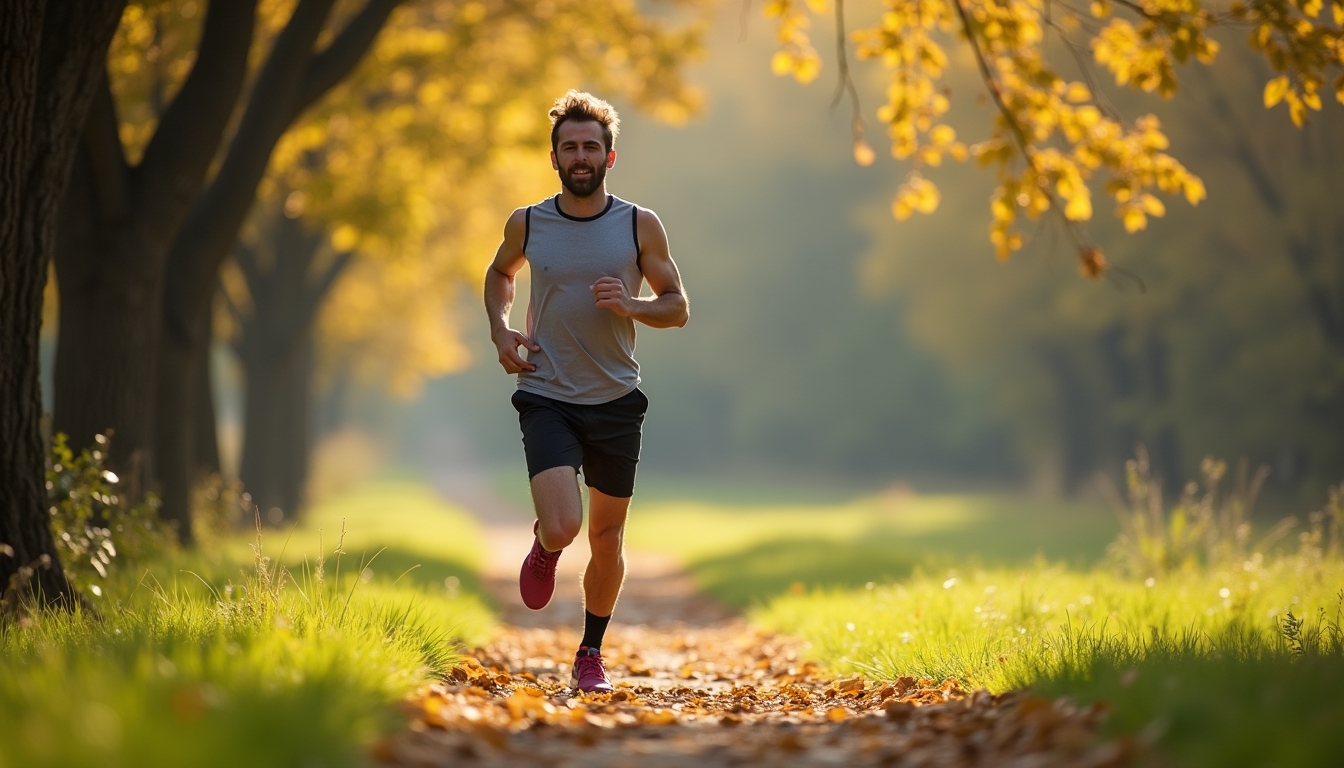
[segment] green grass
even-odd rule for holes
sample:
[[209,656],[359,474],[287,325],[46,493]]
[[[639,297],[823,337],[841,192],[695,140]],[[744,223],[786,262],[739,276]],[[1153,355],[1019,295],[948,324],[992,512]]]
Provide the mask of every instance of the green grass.
[[[343,568],[359,571],[364,563],[375,581],[398,581],[430,591],[451,591],[446,582],[455,578],[459,590],[480,594],[476,573],[482,565],[486,547],[480,530],[466,513],[442,501],[428,486],[411,479],[373,481],[342,495],[318,504],[308,512],[300,526],[266,530],[266,551],[292,570],[301,570],[319,549],[319,543],[330,552],[345,529]],[[228,563],[251,562],[250,536],[240,536],[227,541],[222,548]],[[219,575],[220,569],[211,567],[211,574]]]
[[687,563],[702,588],[733,606],[757,605],[793,589],[823,587],[860,587],[869,582],[885,582],[909,577],[918,568],[937,568],[974,562],[987,565],[1031,563],[1037,556],[1079,565],[1097,560],[1120,527],[1112,513],[1097,506],[1078,503],[1040,502],[1007,496],[942,494],[925,496],[893,493],[847,497],[835,491],[820,499],[795,492],[772,503],[744,503],[741,489],[723,485],[697,489],[697,497],[679,500],[675,487],[654,485],[654,492],[637,495],[630,517],[627,539],[632,546],[673,553]]
[[[469,518],[411,483],[375,484],[314,509],[309,522],[293,531],[265,531],[262,557],[254,559],[243,538],[218,543],[212,552],[170,558],[116,578],[99,601],[100,620],[84,614],[35,614],[28,627],[11,624],[0,631],[0,766],[331,766],[363,764],[362,746],[398,723],[394,703],[411,690],[454,664],[458,642],[481,643],[490,631],[491,614],[472,588],[480,538]],[[348,532],[340,556],[335,554],[343,518]],[[293,578],[280,577],[282,559]]]
[[[758,502],[736,488],[715,485],[680,490],[655,484],[636,498],[628,533],[631,545],[679,555],[705,590],[728,602],[747,608],[755,624],[805,638],[811,655],[841,673],[860,672],[875,678],[952,678],[997,691],[1030,687],[1045,695],[1106,702],[1108,735],[1128,735],[1154,745],[1168,764],[1187,766],[1311,766],[1332,764],[1344,750],[1344,560],[1307,553],[1257,557],[1221,568],[1187,568],[1148,581],[1127,578],[1100,564],[1106,545],[1120,529],[1116,517],[1098,508],[978,495],[889,496],[781,494],[769,487]],[[1306,620],[1293,641],[1283,629],[1289,614]]]

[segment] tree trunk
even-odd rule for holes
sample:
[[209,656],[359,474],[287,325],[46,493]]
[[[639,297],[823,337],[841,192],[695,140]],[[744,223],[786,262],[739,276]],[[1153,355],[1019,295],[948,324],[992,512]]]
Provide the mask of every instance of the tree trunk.
[[[122,149],[116,112],[104,66],[81,138],[79,170],[63,203],[62,237],[56,260],[61,298],[61,322],[55,370],[53,429],[66,433],[76,451],[90,443],[94,433],[114,429],[110,465],[126,481],[125,496],[133,502],[149,489],[158,469],[155,452],[157,368],[162,311],[163,268],[169,249],[203,185],[244,84],[255,21],[256,0],[232,0],[208,4],[195,64],[157,126],[138,166],[130,169]],[[179,530],[189,536],[188,525]]]
[[210,340],[206,353],[202,355],[196,369],[196,415],[193,426],[195,438],[193,449],[195,472],[198,477],[222,474],[218,439],[217,418],[211,372],[214,331],[212,314],[210,325],[205,332],[205,338]]
[[45,448],[41,432],[42,406],[39,378],[39,344],[43,293],[55,237],[59,202],[68,180],[84,117],[93,97],[99,70],[126,0],[86,0],[76,3],[48,3],[43,0],[8,0],[0,5],[0,404],[0,579],[0,599],[7,604],[31,593],[43,602],[68,604],[74,596],[56,555],[45,489]]
[[1067,494],[1075,493],[1096,467],[1096,422],[1095,405],[1086,380],[1079,372],[1077,364],[1068,350],[1057,347],[1043,349],[1042,358],[1046,369],[1054,381],[1058,407],[1057,422],[1063,489]]
[[108,465],[123,479],[123,494],[132,501],[140,499],[155,474],[152,453],[154,354],[157,350],[159,281],[155,270],[146,270],[144,252],[167,248],[167,238],[131,228],[123,211],[109,210],[97,202],[91,164],[82,152],[61,205],[61,223],[55,255],[59,295],[59,334],[54,369],[53,432],[64,433],[75,452],[92,445],[95,434],[113,431]]
[[[159,399],[160,451],[181,451],[194,442],[189,434],[196,401],[192,363],[206,353],[205,320],[219,270],[236,241],[277,142],[300,114],[345,77],[368,51],[390,14],[403,0],[368,0],[322,50],[313,50],[333,6],[333,0],[300,0],[276,41],[256,79],[244,113],[214,179],[195,202],[172,247],[165,266],[160,362],[159,385],[174,393]],[[162,468],[165,490],[190,484],[190,465],[176,462]],[[175,519],[187,518],[180,493],[164,500],[163,515]]]
[[308,337],[292,355],[266,358],[254,357],[244,366],[247,396],[243,461],[240,477],[262,512],[263,520],[272,524],[295,520],[304,502],[311,443],[311,425],[313,354],[312,340]]
[[[195,476],[196,418],[198,414],[195,385],[198,380],[200,367],[205,364],[209,344],[172,343],[166,339],[159,345],[157,390],[158,427],[156,431],[155,447],[159,458],[158,466],[162,504],[159,515],[177,526],[179,542],[189,546],[194,543],[190,522],[190,488]],[[155,323],[161,323],[161,314],[155,313]]]
[[256,249],[242,245],[235,251],[238,264],[247,281],[253,311],[240,318],[241,332],[237,347],[246,382],[244,448],[239,476],[261,510],[263,519],[273,524],[295,516],[304,499],[311,439],[312,382],[314,367],[313,329],[318,311],[332,287],[351,259],[351,253],[338,254],[316,275],[312,274],[325,235],[273,210],[260,227],[267,239]]

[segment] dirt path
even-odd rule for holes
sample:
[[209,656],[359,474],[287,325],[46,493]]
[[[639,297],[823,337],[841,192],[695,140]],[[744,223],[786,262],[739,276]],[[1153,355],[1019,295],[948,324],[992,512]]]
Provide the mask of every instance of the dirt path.
[[1133,754],[1132,744],[1122,741],[1097,746],[1093,737],[1101,712],[1020,694],[996,696],[909,677],[879,683],[856,677],[838,680],[810,661],[796,640],[759,631],[695,589],[692,579],[671,559],[630,551],[628,580],[603,649],[617,690],[610,694],[575,695],[566,685],[582,622],[579,581],[588,554],[581,544],[566,551],[560,562],[556,599],[545,610],[533,613],[520,604],[516,572],[531,543],[530,513],[498,498],[459,460],[457,473],[442,472],[433,479],[443,494],[472,510],[484,526],[492,550],[485,581],[502,607],[502,629],[487,647],[475,649],[451,681],[426,686],[405,702],[409,728],[374,747],[375,764],[403,766],[612,766],[824,766],[849,765],[956,766],[1107,766],[1124,764]]

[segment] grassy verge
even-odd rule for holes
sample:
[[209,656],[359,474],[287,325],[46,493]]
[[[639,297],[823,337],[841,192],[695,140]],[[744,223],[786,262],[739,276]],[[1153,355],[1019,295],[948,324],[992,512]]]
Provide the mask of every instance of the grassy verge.
[[627,540],[632,546],[674,553],[689,564],[702,589],[737,607],[758,605],[786,592],[823,587],[855,587],[907,578],[920,569],[942,569],[975,561],[984,565],[1028,564],[1040,555],[1057,562],[1090,563],[1101,557],[1119,527],[1113,514],[1097,505],[1059,502],[1037,502],[1008,496],[955,494],[921,496],[898,492],[848,496],[833,492],[824,497],[771,488],[756,496],[777,499],[771,503],[751,502],[747,491],[727,483],[698,489],[695,497],[665,481],[642,489],[631,512]]
[[886,677],[954,678],[995,691],[1031,687],[1043,694],[1109,704],[1108,730],[1152,743],[1172,764],[1185,766],[1326,765],[1344,751],[1344,700],[1339,695],[1344,678],[1344,558],[1325,556],[1316,544],[1276,557],[1253,555],[1215,568],[1188,563],[1151,579],[1126,577],[1096,563],[1119,528],[1114,515],[1084,508],[973,496],[879,497],[745,504],[737,497],[645,500],[631,517],[631,544],[680,554],[703,587],[723,600],[748,608],[755,623],[808,639],[813,655],[839,671]]
[[[211,552],[165,559],[112,580],[97,603],[100,614],[38,614],[0,630],[0,766],[238,766],[359,765],[363,760],[361,747],[396,722],[394,704],[406,692],[452,666],[458,641],[481,642],[489,630],[491,613],[472,591],[475,553],[480,551],[472,521],[412,484],[372,485],[314,510],[308,523],[292,532],[267,531],[258,557],[242,538],[218,542]],[[342,517],[348,533],[338,553]]]

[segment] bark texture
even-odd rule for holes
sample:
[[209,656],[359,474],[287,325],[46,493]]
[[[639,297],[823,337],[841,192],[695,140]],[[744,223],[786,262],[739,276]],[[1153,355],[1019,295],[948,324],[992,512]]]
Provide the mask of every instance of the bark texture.
[[44,0],[8,0],[0,5],[0,404],[0,585],[7,602],[31,591],[44,601],[66,603],[74,597],[56,556],[46,498],[44,468],[45,448],[41,428],[42,405],[39,383],[39,342],[43,291],[56,232],[59,200],[68,181],[84,118],[95,93],[98,73],[126,0],[83,0],[77,3],[49,3]]
[[128,166],[118,134],[118,120],[104,68],[97,96],[84,129],[77,169],[63,204],[62,236],[56,259],[60,292],[60,332],[55,369],[54,430],[66,433],[76,451],[90,443],[94,435],[110,428],[115,432],[109,464],[127,483],[126,496],[137,500],[158,474],[154,452],[157,349],[161,320],[163,267],[170,247],[206,179],[244,83],[255,22],[256,0],[232,0],[209,3],[195,64],[175,99],[164,113],[139,165]]

